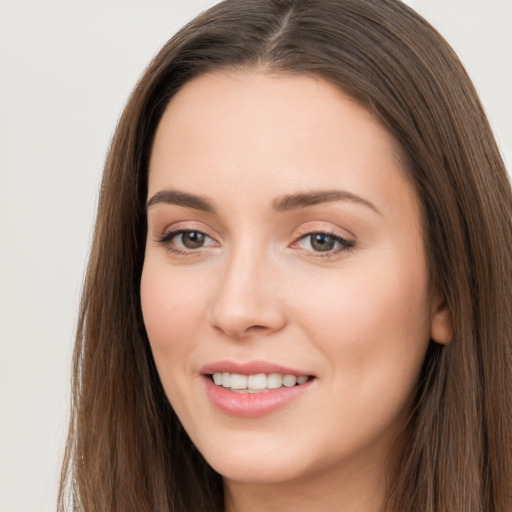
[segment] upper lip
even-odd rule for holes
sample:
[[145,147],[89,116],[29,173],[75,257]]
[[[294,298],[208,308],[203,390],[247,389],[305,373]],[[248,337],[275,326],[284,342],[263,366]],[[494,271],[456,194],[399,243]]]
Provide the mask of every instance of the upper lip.
[[209,363],[202,367],[200,371],[201,374],[210,374],[222,372],[236,373],[237,374],[246,375],[278,373],[285,375],[306,376],[311,376],[310,372],[305,372],[270,362],[257,360],[253,361],[242,361],[223,360]]

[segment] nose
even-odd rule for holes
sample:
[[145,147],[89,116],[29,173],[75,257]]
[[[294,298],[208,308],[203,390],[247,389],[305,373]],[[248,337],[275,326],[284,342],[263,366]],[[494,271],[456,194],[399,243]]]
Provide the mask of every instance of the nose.
[[266,335],[277,332],[285,326],[286,322],[284,302],[279,292],[280,284],[279,272],[265,257],[246,251],[238,250],[225,264],[224,271],[220,273],[216,292],[212,302],[210,314],[210,324],[217,330],[233,339],[240,339],[256,335]]

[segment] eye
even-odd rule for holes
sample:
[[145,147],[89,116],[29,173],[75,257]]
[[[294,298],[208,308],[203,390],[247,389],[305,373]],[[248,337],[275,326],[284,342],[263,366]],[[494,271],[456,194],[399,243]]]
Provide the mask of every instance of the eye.
[[308,251],[319,253],[326,253],[325,255],[342,252],[343,251],[349,250],[354,246],[354,242],[353,242],[335,234],[322,232],[318,232],[314,233],[310,233],[301,237],[298,241],[294,243],[295,246]]
[[170,251],[178,253],[185,253],[216,244],[214,240],[203,232],[195,230],[178,230],[167,232],[159,238],[156,241],[165,245]]
[[196,249],[201,247],[205,244],[207,237],[205,234],[197,231],[187,231],[175,236],[184,247],[188,249]]

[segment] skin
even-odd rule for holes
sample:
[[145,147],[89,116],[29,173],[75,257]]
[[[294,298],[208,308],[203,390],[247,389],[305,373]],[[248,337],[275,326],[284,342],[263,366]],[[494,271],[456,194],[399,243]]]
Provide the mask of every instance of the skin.
[[[449,318],[439,297],[430,289],[417,199],[400,163],[400,147],[375,118],[336,87],[324,80],[305,76],[272,75],[260,69],[202,75],[185,85],[169,104],[158,127],[150,160],[148,202],[148,234],[141,286],[142,310],[153,354],[167,396],[194,443],[214,469],[224,476],[227,511],[377,511],[382,507],[387,464],[394,443],[405,424],[419,372],[430,338],[445,344],[450,338]],[[272,362],[315,376],[305,393],[272,413],[254,418],[242,418],[221,412],[207,397],[201,367],[218,360]],[[357,196],[277,212],[274,203],[283,196],[337,189]],[[168,189],[204,197],[215,211],[208,211],[151,198]],[[350,241],[352,245],[334,244],[331,251],[320,251],[312,243],[311,233],[326,232]],[[185,248],[183,235],[162,237],[176,228],[207,234],[203,247]]]

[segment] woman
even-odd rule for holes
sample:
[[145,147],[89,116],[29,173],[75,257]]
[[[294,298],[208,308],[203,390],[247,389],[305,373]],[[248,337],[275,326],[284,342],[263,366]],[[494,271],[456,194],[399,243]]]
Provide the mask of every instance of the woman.
[[474,89],[452,50],[426,22],[396,0],[229,0],[210,9],[178,33],[157,55],[137,86],[119,123],[105,168],[94,242],[85,286],[75,354],[74,405],[60,500],[60,509],[124,511],[280,510],[421,511],[510,511],[512,475],[512,332],[511,318],[512,224],[511,193],[504,166]]

